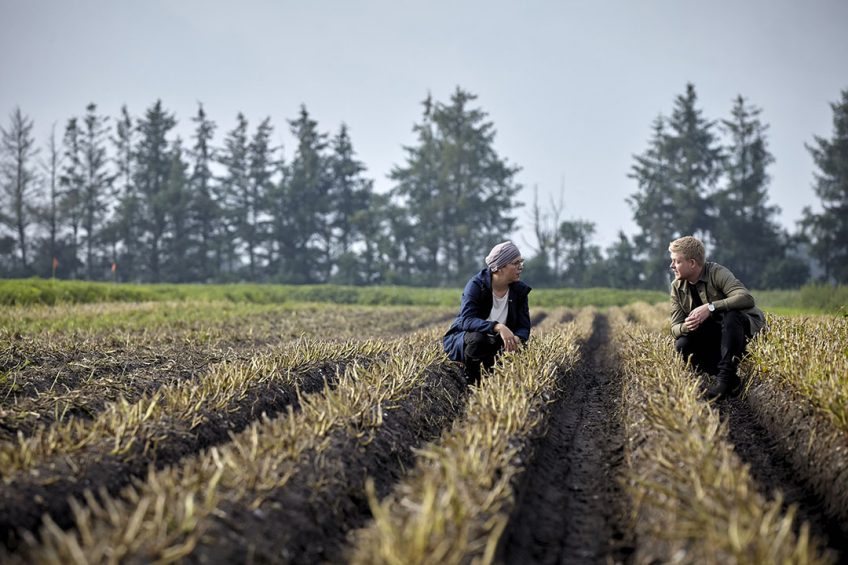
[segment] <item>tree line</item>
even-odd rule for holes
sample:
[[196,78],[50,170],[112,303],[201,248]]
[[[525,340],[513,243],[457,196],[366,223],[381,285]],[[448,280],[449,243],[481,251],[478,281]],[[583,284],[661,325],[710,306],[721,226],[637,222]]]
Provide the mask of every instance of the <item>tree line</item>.
[[[393,185],[387,193],[377,193],[344,123],[332,134],[322,131],[304,106],[287,124],[294,140],[290,158],[273,142],[275,127],[267,117],[252,128],[243,114],[237,114],[235,126],[216,143],[217,126],[199,103],[188,142],[174,134],[177,117],[156,100],[141,116],[132,116],[125,106],[118,117],[103,116],[93,103],[56,133],[55,126],[43,148],[36,145],[33,120],[16,107],[0,131],[0,277],[32,276],[141,282],[256,282],[368,284],[458,285],[481,266],[481,252],[517,229],[519,168],[494,151],[495,126],[476,104],[476,96],[458,87],[445,103],[426,98],[403,161],[387,174]],[[750,287],[794,287],[815,278],[846,283],[846,250],[848,90],[834,107],[834,140],[816,137],[809,149],[819,169],[814,186],[824,208],[820,214],[807,209],[796,233],[790,234],[776,225],[777,208],[768,203],[768,167],[773,161],[758,109],[739,96],[728,118],[718,123],[702,117],[693,85],[677,97],[671,116],[658,116],[646,151],[635,156],[631,175],[637,187],[629,200],[639,232],[632,237],[620,232],[618,241],[603,252],[593,243],[594,223],[584,220],[563,220],[563,198],[541,206],[536,198],[529,212],[536,241],[525,277],[537,286],[594,286],[664,288],[668,282],[666,243],[680,234],[694,233],[707,240],[712,258],[730,266]]]

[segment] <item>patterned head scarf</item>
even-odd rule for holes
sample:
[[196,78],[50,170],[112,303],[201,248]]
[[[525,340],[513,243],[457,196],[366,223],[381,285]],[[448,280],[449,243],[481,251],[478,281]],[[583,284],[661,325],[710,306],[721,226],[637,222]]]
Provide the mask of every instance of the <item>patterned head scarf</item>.
[[509,241],[505,241],[494,246],[485,259],[486,264],[492,272],[497,271],[521,256],[516,245]]

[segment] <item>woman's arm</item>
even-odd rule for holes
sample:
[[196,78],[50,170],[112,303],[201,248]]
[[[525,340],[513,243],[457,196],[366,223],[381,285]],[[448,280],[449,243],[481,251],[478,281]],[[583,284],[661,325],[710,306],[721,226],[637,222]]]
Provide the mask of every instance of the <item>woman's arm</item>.
[[494,333],[494,327],[495,323],[487,320],[489,312],[481,312],[481,306],[482,292],[480,288],[473,279],[467,283],[463,292],[460,309],[457,319],[459,329],[463,331],[470,331]]

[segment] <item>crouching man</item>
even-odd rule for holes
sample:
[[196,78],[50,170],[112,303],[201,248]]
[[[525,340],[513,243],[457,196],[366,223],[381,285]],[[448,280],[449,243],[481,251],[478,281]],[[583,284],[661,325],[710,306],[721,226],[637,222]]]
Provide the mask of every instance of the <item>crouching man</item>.
[[528,299],[531,288],[520,280],[524,261],[517,247],[509,240],[495,246],[485,259],[487,267],[472,277],[464,287],[459,313],[442,339],[444,350],[452,360],[464,363],[466,381],[470,384],[477,384],[481,376],[481,365],[489,370],[494,364],[496,356],[503,351],[513,352],[529,339],[531,328]]
[[692,235],[674,240],[669,246],[671,265],[675,278],[671,287],[671,332],[675,340],[675,349],[703,372],[716,376],[716,383],[707,390],[706,399],[719,399],[737,394],[740,386],[737,368],[748,341],[765,325],[764,313],[756,307],[754,298],[742,283],[726,268],[714,262],[706,262],[704,244]]

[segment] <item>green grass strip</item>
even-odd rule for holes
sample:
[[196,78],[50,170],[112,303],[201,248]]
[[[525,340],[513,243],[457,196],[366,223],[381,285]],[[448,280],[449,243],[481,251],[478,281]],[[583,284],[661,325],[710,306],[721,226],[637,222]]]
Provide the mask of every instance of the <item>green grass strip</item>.
[[[216,284],[133,284],[33,279],[0,280],[0,305],[52,305],[68,303],[185,301],[200,301],[263,304],[276,304],[305,302],[370,305],[405,305],[458,307],[461,294],[460,288],[434,288],[383,286],[360,287],[332,285]],[[655,302],[667,299],[667,293],[653,291],[600,288],[580,289],[537,289],[531,296],[531,305],[536,306],[578,307],[592,305],[601,307],[621,305],[637,301]]]

